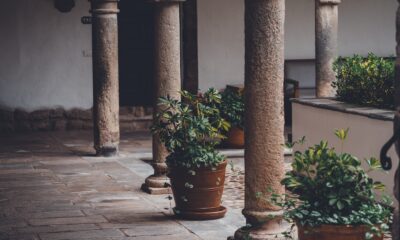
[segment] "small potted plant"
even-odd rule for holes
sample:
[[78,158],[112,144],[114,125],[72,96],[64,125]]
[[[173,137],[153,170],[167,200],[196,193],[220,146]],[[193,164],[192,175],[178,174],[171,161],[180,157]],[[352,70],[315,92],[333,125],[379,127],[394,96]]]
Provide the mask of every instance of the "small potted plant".
[[224,144],[229,147],[238,148],[244,148],[244,93],[243,95],[244,89],[242,88],[237,88],[228,86],[222,94],[222,99],[220,107],[221,113],[224,118],[231,124],[231,127],[227,133],[227,137],[224,141]]
[[[270,194],[272,202],[276,203],[284,209],[284,216],[287,221],[297,225],[299,240],[344,240],[383,239],[384,233],[388,231],[392,216],[389,198],[383,197],[382,203],[377,201],[375,191],[384,189],[384,185],[368,177],[367,172],[375,170],[380,168],[380,162],[374,158],[366,160],[369,169],[365,171],[361,166],[361,161],[350,154],[342,152],[338,153],[334,148],[329,148],[327,141],[322,141],[303,152],[299,151],[295,152],[291,170],[286,175],[282,183],[290,193],[283,196]],[[347,136],[348,130],[335,130],[335,133],[343,143]],[[305,142],[303,137],[299,144]]]
[[193,95],[185,91],[181,92],[182,100],[175,100],[168,97],[159,99],[159,105],[162,110],[155,116],[155,123],[152,127],[153,133],[159,134],[161,140],[165,145],[170,154],[168,155],[166,160],[169,170],[169,176],[176,206],[174,209],[175,214],[183,218],[203,220],[220,218],[224,216],[226,212],[226,208],[220,205],[224,186],[225,174],[225,170],[227,163],[224,156],[219,153],[215,147],[224,136],[223,132],[229,129],[229,124],[221,115],[217,105],[221,104],[221,96],[219,92],[214,89],[210,89],[202,95]]

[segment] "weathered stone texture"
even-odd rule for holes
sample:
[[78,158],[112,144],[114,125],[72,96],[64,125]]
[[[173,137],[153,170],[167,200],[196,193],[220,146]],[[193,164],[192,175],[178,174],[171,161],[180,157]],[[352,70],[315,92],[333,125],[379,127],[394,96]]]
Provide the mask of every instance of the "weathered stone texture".
[[[284,154],[282,145],[284,141],[283,89],[284,71],[284,26],[285,0],[267,0],[263,1],[247,0],[245,4],[245,84],[246,88],[245,99],[246,112],[245,117],[246,128],[245,137],[245,206],[243,213],[249,225],[256,226],[262,225],[259,229],[254,228],[247,231],[238,230],[235,234],[235,239],[273,239],[282,229],[280,209],[268,202],[256,197],[258,192],[265,192],[268,187],[278,194],[283,193],[284,189],[280,182],[284,175]],[[268,216],[276,216],[271,218]]]
[[14,131],[14,115],[13,111],[5,109],[3,110],[0,109],[0,132],[10,132]]
[[145,116],[145,111],[144,107],[137,107],[134,109],[134,113],[135,117],[141,117]]
[[337,56],[338,23],[338,4],[342,1],[338,0],[315,0],[315,34],[316,64],[316,93],[317,97],[331,97],[335,96],[335,91],[332,85],[336,78],[333,68],[333,63]]
[[45,109],[41,110],[37,110],[30,113],[29,114],[29,120],[31,125],[31,129],[34,131],[38,131],[36,130],[43,131],[50,130],[50,111]]
[[[156,36],[155,47],[155,69],[156,91],[156,98],[168,96],[178,99],[180,98],[179,92],[181,83],[180,54],[180,33],[179,2],[169,1],[171,2],[165,2],[155,3],[155,32]],[[167,152],[164,146],[155,135],[153,143],[153,154],[155,162],[164,162],[167,155]],[[157,104],[154,105],[155,112],[159,111]]]
[[29,113],[21,109],[16,109],[14,112],[15,121],[16,120],[29,120]]
[[[0,135],[0,239],[15,240],[33,239],[70,240],[86,239],[113,240],[198,240],[225,239],[231,229],[244,219],[233,211],[222,221],[180,221],[171,216],[171,201],[162,196],[158,197],[144,195],[138,189],[143,179],[143,172],[147,172],[148,165],[139,158],[151,151],[151,137],[149,133],[124,134],[121,143],[122,157],[108,158],[98,158],[81,155],[93,152],[90,131],[77,131],[73,133],[62,132]],[[23,148],[27,153],[14,153]],[[34,235],[38,238],[29,238]]]
[[48,110],[38,110],[31,112],[29,115],[30,120],[46,120],[50,118],[50,111]]
[[[68,130],[79,129],[92,129],[93,127],[93,122],[91,121],[86,121],[78,119],[74,120],[69,120],[66,125],[66,129]],[[61,122],[60,124],[62,124]]]
[[51,127],[49,119],[44,119],[46,120],[38,120],[31,122],[31,130],[36,131],[47,131],[52,129],[50,129]]
[[59,107],[60,108],[51,109],[50,112],[50,118],[53,119],[60,119],[64,118],[64,116],[65,112],[63,108]]
[[0,109],[0,122],[13,122],[14,120],[14,112],[11,110],[4,109]]
[[[156,36],[155,45],[155,66],[156,98],[169,96],[176,99],[180,99],[181,78],[180,27],[180,16],[179,1],[155,1],[155,32]],[[142,187],[144,191],[156,194],[162,194],[169,193],[169,189],[164,187],[167,181],[166,172],[166,165],[165,161],[168,153],[164,145],[156,134],[153,137],[153,162],[154,174],[146,179],[145,183]],[[154,106],[154,114],[160,111],[159,107],[156,99]]]
[[84,110],[74,108],[70,110],[65,112],[67,119],[78,120],[92,120],[92,109]]
[[[75,108],[68,111],[60,107],[53,109],[44,109],[32,112],[28,112],[21,109],[10,110],[6,109],[0,109],[0,132],[8,132],[47,131],[74,130],[85,129],[93,129],[92,109],[81,109]],[[149,130],[152,120],[152,108],[139,106],[137,107],[121,107],[122,111],[120,113],[120,128],[125,131],[145,131]]]
[[117,17],[118,9],[117,0],[91,0],[92,25],[93,79],[93,110],[94,132],[94,147],[98,155],[115,155],[118,151],[119,140],[120,136],[119,127],[119,101],[118,60],[118,22]]

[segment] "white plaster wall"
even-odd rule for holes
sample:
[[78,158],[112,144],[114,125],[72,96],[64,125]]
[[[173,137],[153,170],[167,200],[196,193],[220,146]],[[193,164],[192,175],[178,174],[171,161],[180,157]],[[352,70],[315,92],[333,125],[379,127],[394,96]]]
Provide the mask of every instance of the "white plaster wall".
[[[85,0],[76,0],[76,7],[69,13],[63,14],[54,9],[52,0],[14,0],[5,2],[0,10],[0,50],[0,105],[12,108],[18,107],[33,110],[45,107],[61,106],[67,108],[90,108],[92,104],[92,72],[90,52],[91,46],[90,25],[84,25],[80,23],[81,16],[88,15],[89,3]],[[198,0],[199,72],[200,89],[204,90],[210,87],[222,88],[227,84],[238,84],[244,82],[244,0]],[[339,26],[339,51],[340,55],[364,54],[371,52],[384,56],[393,55],[395,48],[395,13],[397,5],[396,0],[344,0],[339,8],[340,17]],[[285,39],[287,59],[314,59],[314,0],[286,0],[286,32]],[[289,64],[288,77],[300,80],[301,87],[314,87],[314,65],[309,63]]]
[[[315,9],[314,4],[315,0],[286,0],[285,23],[285,59],[315,59],[315,37],[314,28],[315,23],[314,19],[315,14],[314,9]],[[364,0],[357,0],[362,1]]]
[[1,33],[0,42],[0,105],[12,108],[23,108],[29,111],[42,108],[61,106],[67,109],[75,107],[88,108],[92,107],[92,66],[90,53],[91,49],[91,26],[81,24],[80,19],[83,15],[88,15],[89,3],[85,0],[76,0],[76,7],[69,13],[61,13],[54,8],[52,0],[13,0],[4,2],[0,11],[0,29]]
[[[198,9],[199,61],[199,76],[200,86],[202,90],[212,86],[219,88],[231,83],[243,83],[244,75],[244,0],[198,0]],[[365,55],[369,52],[373,52],[381,56],[395,55],[395,15],[397,7],[397,0],[343,0],[339,7],[339,54],[343,56],[349,56],[355,53]],[[314,6],[315,0],[286,0],[285,47],[285,54],[287,60],[315,59]],[[314,63],[306,62],[302,63],[289,65],[289,77],[300,80],[301,87],[313,87],[315,83]]]
[[[339,22],[338,45],[339,55],[348,56],[355,54],[355,53],[365,55],[371,52],[381,56],[389,56],[395,54],[395,19],[398,2],[394,0],[343,0],[339,7]],[[314,4],[315,0],[286,0],[285,49],[287,59],[315,59],[315,34],[314,30],[315,20]]]
[[[339,140],[333,133],[335,129],[342,129],[349,128],[349,134],[342,151],[350,153],[356,156],[361,160],[371,157],[379,158],[380,149],[392,135],[393,131],[393,123],[389,121],[385,121],[368,118],[368,117],[334,111],[302,105],[297,103],[293,103],[293,124],[292,128],[293,134],[293,140],[297,140],[305,136],[307,141],[303,147],[297,146],[295,150],[302,149],[320,142],[322,140],[327,140],[330,146],[334,146],[337,151],[341,151],[341,145]],[[376,172],[368,174],[376,180],[381,181],[386,185],[388,194],[392,194],[392,190],[394,185],[394,171],[398,165],[397,156],[394,147],[389,150],[389,155],[393,160],[393,169],[389,172]]]
[[244,83],[244,0],[198,0],[198,44],[199,78],[199,88],[203,91],[211,87],[219,89],[225,87],[226,84],[240,84]]
[[339,5],[339,41],[338,46],[340,55],[348,56],[356,53],[365,55],[372,52],[380,56],[385,56],[395,55],[396,43],[395,31],[396,27],[395,23],[398,4],[396,0],[343,0],[341,5]]

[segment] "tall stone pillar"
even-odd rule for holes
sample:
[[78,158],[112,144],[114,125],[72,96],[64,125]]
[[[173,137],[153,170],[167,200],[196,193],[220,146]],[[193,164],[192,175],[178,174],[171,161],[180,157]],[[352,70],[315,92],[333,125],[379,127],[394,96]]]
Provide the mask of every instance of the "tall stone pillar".
[[118,25],[117,21],[118,5],[118,0],[91,0],[92,26],[92,40],[93,72],[93,110],[94,132],[94,145],[97,155],[110,156],[117,154],[120,136],[119,127],[119,92],[118,87],[119,83],[118,74]]
[[[397,47],[396,49],[397,55],[395,71],[395,98],[396,110],[394,126],[394,131],[400,131],[400,5],[397,10],[396,23],[396,35]],[[392,231],[392,240],[400,240],[400,218],[399,207],[397,207],[394,213]],[[400,165],[396,171],[394,182],[395,181],[394,191],[394,195],[398,202],[400,201]],[[396,147],[397,153],[400,158],[400,139],[396,143]]]
[[[180,26],[180,3],[184,0],[153,0],[155,5],[155,68],[156,98],[154,108],[155,115],[159,110],[157,104],[157,98],[162,97],[169,96],[176,99],[180,98],[181,81]],[[165,162],[168,153],[157,135],[153,135],[153,161],[152,165],[154,169],[154,174],[148,177],[142,187],[143,190],[151,194],[165,194],[170,192],[170,188],[165,184],[169,181],[166,175],[167,170],[167,166]]]
[[282,211],[277,207],[257,197],[258,191],[266,194],[266,189],[271,188],[275,193],[280,194],[284,193],[284,187],[279,183],[284,175],[284,154],[282,145],[284,141],[284,99],[283,95],[284,79],[284,32],[285,0],[245,0],[245,7],[245,117],[245,206],[243,213],[250,228],[236,231],[234,239],[238,240],[247,239],[259,240],[270,239],[280,239],[275,236],[288,226],[282,221]]
[[315,38],[316,60],[316,97],[335,97],[335,91],[332,85],[336,78],[332,66],[334,61],[337,57],[338,22],[338,5],[342,0],[315,0]]

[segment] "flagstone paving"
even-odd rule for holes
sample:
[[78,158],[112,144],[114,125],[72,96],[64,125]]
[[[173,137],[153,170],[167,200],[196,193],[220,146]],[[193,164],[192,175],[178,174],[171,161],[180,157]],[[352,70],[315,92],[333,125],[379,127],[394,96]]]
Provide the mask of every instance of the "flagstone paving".
[[[23,134],[0,135],[0,240],[120,240],[225,240],[246,222],[241,212],[244,206],[244,163],[242,150],[224,150],[223,152],[231,163],[227,169],[225,188],[222,204],[228,208],[226,218],[209,221],[187,221],[176,219],[172,213],[173,202],[167,195],[155,196],[146,194],[140,191],[140,186],[153,171],[149,163],[151,159],[151,139],[149,133],[137,133],[121,134],[120,156],[111,158],[94,157],[93,144],[90,131],[77,131],[73,132],[43,132]],[[290,157],[286,157],[287,170]]]
[[122,134],[120,147],[121,153],[117,158],[96,158],[92,147],[91,132],[80,131],[76,132],[37,133],[0,135],[0,240],[62,240],[66,239],[139,240],[190,240],[194,239],[219,240],[225,239],[246,222],[240,212],[243,207],[243,161],[241,157],[231,158],[236,164],[234,172],[228,167],[226,189],[223,199],[223,204],[228,207],[228,215],[223,219],[208,221],[184,221],[174,218],[171,209],[174,203],[165,196],[153,196],[145,194],[139,190],[145,178],[153,172],[147,161],[151,158],[151,143],[149,134],[145,133]]

